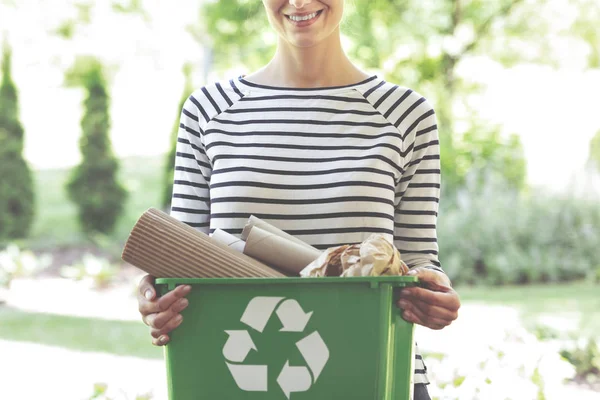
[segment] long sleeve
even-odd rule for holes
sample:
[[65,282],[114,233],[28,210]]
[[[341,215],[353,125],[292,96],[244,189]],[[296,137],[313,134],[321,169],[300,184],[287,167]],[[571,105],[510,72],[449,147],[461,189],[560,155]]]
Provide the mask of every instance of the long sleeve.
[[204,233],[209,234],[210,216],[210,199],[209,186],[212,168],[204,147],[200,122],[202,117],[199,103],[191,96],[184,104],[181,114],[177,141],[173,190],[171,209],[171,215]]
[[405,132],[403,141],[404,173],[396,187],[396,197],[394,241],[401,254],[402,258],[410,268],[419,267],[428,267],[444,273],[438,258],[437,227],[437,220],[439,205],[441,176],[440,167],[440,148],[435,111],[431,108],[417,120]]

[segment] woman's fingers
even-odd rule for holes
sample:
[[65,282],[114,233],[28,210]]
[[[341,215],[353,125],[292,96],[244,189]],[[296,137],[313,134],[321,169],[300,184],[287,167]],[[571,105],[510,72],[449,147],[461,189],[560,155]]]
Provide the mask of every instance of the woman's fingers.
[[427,327],[431,329],[438,330],[442,329],[448,325],[448,323],[434,318],[428,318],[424,316],[420,313],[413,310],[404,310],[403,314],[403,318],[408,321],[417,324]]
[[189,301],[184,297],[191,292],[191,286],[187,285],[178,286],[173,290],[158,298],[155,287],[155,277],[146,274],[141,280],[139,286],[138,295],[139,311],[142,316],[143,322],[151,328],[152,343],[157,346],[161,346],[167,344],[170,340],[169,333],[176,328],[182,323],[183,319],[181,312],[189,305]]
[[398,306],[404,310],[403,315],[406,319],[432,329],[441,329],[451,324],[456,319],[457,315],[455,312],[438,307],[432,306],[426,303],[421,302],[417,300],[408,301],[404,300],[400,300]]
[[435,291],[418,287],[404,288],[400,293],[400,298],[405,299],[410,301],[417,300],[430,305],[439,307],[454,311],[458,311],[460,307],[460,300],[457,293],[453,290],[450,290],[446,292]]
[[156,294],[154,289],[155,277],[149,275],[145,275],[141,280],[139,284],[138,299],[140,296],[149,301],[153,300]]
[[152,337],[158,339],[162,336],[165,335],[165,336],[176,328],[182,323],[183,319],[182,315],[178,314],[173,318],[168,321],[162,328],[152,328],[150,332]]
[[458,311],[460,307],[460,300],[457,293],[450,288],[443,287],[444,291],[438,291],[417,287],[402,289],[398,303],[398,306],[404,310],[403,317],[407,320],[436,330],[441,329],[449,325],[458,318]]
[[402,299],[398,304],[400,308],[413,310],[418,309],[422,313],[427,316],[441,320],[450,322],[456,320],[458,316],[458,312],[453,309],[449,309],[427,303],[417,299],[411,299],[410,301]]
[[167,310],[175,304],[175,302],[183,298],[188,295],[191,289],[191,286],[187,285],[179,286],[158,299],[158,310],[159,312]]
[[177,302],[173,303],[172,307],[162,312],[156,313],[151,314],[146,317],[147,324],[151,327],[155,329],[163,329],[172,319],[177,317],[181,311],[182,311],[187,307],[189,303],[187,299],[181,297]]
[[191,288],[189,285],[179,286],[175,289],[162,296],[157,300],[148,301],[142,294],[144,289],[141,287],[138,295],[139,311],[142,314],[144,322],[150,325],[147,321],[150,314],[158,313],[166,311],[170,309],[176,301],[180,300],[190,292]]
[[158,338],[152,338],[152,344],[156,346],[161,346],[167,344],[170,340],[169,336],[167,335],[162,335]]

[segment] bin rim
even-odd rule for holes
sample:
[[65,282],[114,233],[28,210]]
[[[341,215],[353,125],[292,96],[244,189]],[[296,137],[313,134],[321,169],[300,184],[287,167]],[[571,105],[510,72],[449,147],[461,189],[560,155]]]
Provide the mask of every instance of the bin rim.
[[391,284],[395,286],[413,286],[419,283],[418,277],[402,275],[404,276],[386,276],[364,277],[297,277],[267,278],[255,277],[239,278],[235,277],[213,278],[155,278],[155,284],[178,285],[213,285],[248,284],[253,285],[260,284],[269,285],[308,284],[348,284],[365,283],[373,285],[384,284]]

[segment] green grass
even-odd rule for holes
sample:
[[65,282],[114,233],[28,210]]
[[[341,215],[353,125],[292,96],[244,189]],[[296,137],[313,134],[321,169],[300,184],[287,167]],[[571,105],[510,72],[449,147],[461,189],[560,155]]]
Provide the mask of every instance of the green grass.
[[[79,231],[77,219],[77,208],[68,198],[65,187],[70,174],[70,169],[36,170],[37,197],[37,216],[30,237],[23,245],[33,249],[47,249],[55,247],[80,245],[85,243],[85,238]],[[108,241],[119,244],[125,241],[132,227],[143,212],[150,207],[160,208],[160,197],[163,189],[161,185],[164,162],[164,157],[136,157],[121,159],[120,180],[129,191],[129,195],[124,212],[117,225],[114,233]]]
[[132,356],[151,359],[160,359],[163,355],[162,349],[151,344],[151,338],[148,328],[140,322],[126,321],[114,321],[39,313],[26,312],[5,307],[0,307],[0,338],[7,340],[30,342],[66,348],[73,350],[108,353],[117,355]]
[[583,336],[600,336],[600,284],[595,284],[588,282],[577,282],[561,284],[539,284],[523,286],[489,287],[460,287],[456,289],[464,305],[470,302],[481,302],[489,304],[497,304],[515,307],[521,311],[525,326],[532,329],[538,324],[538,318],[544,315],[569,317],[582,315],[580,327],[564,327],[576,329]]

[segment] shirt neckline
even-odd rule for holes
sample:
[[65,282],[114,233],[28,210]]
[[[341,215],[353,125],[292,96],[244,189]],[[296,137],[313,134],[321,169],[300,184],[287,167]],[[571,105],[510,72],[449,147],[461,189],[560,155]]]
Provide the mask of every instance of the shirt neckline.
[[263,92],[294,93],[300,94],[301,93],[313,94],[334,93],[344,92],[350,90],[356,89],[362,86],[370,84],[378,80],[378,75],[373,75],[361,81],[351,84],[339,86],[331,86],[311,88],[305,88],[285,87],[259,84],[246,80],[243,74],[237,77],[237,82],[241,84],[245,91]]

